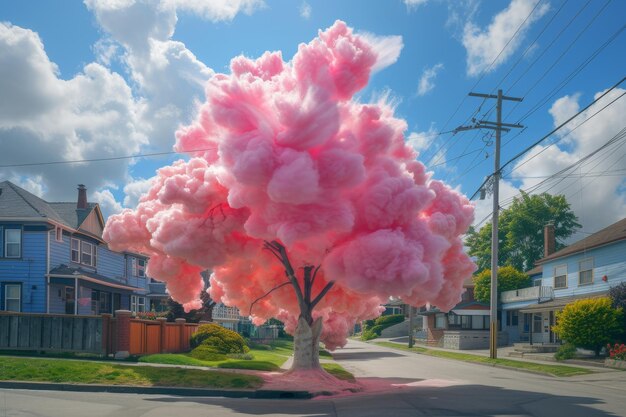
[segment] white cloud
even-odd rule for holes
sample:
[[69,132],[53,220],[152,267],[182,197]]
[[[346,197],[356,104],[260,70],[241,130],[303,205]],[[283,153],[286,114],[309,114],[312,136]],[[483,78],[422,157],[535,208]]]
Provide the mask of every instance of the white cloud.
[[[626,112],[626,98],[621,98],[574,131],[572,129],[625,92],[625,90],[617,88],[568,124],[569,128],[564,134],[569,133],[567,140],[561,140],[555,145],[542,144],[535,147],[516,164],[512,172],[513,180],[501,181],[501,204],[505,207],[510,198],[517,194],[517,187],[526,190],[537,185],[549,176],[578,161],[604,144],[624,128],[624,120],[623,116]],[[623,218],[626,211],[625,177],[622,173],[626,171],[626,142],[622,140],[591,158],[564,177],[549,181],[536,189],[535,193],[564,194],[577,216],[585,231],[572,237],[570,241],[576,241]],[[555,101],[550,110],[555,125],[559,125],[578,111],[580,94],[565,96]],[[478,222],[491,211],[491,199],[484,202],[478,202],[476,218]],[[615,171],[619,174],[613,174],[605,171]],[[595,97],[604,93],[599,91]]]
[[152,185],[153,178],[145,179],[141,178],[133,179],[124,186],[124,191],[125,195],[124,202],[124,206],[130,208],[136,208],[142,195],[146,193]]
[[420,6],[427,4],[429,0],[403,0],[408,10],[412,10],[416,9]]
[[434,89],[435,85],[434,81],[439,71],[441,71],[444,67],[443,63],[439,63],[431,67],[424,70],[420,79],[419,82],[417,94],[420,96],[424,95],[433,89]]
[[374,73],[379,71],[393,64],[397,61],[404,46],[402,36],[397,35],[385,36],[380,36],[365,32],[363,33],[359,33],[372,47],[378,58],[372,69]]
[[[58,161],[107,157],[137,153],[146,142],[145,136],[138,130],[138,107],[130,88],[121,76],[96,63],[87,64],[80,73],[67,80],[59,79],[56,65],[49,60],[39,36],[33,31],[8,24],[0,23],[0,89],[4,98],[0,101],[0,165],[46,161]],[[44,192],[47,199],[73,198],[76,183],[81,182],[95,189],[107,183],[123,180],[129,161],[119,160],[93,164],[47,165],[6,168],[0,168],[0,177],[17,179],[17,183],[40,195]],[[67,178],[73,178],[69,184]]]
[[110,190],[106,189],[102,191],[96,191],[92,193],[89,200],[98,203],[105,219],[105,220],[113,214],[116,214],[122,211],[123,207],[116,200]]
[[305,1],[301,4],[299,12],[301,17],[307,20],[311,17],[312,9],[310,5],[310,4]]
[[[517,49],[521,44],[529,27],[547,13],[550,7],[548,3],[540,4],[513,39],[515,33],[533,9],[539,0],[512,0],[508,7],[494,16],[487,28],[482,29],[469,20],[465,25],[462,42],[467,51],[467,73],[471,76],[475,76],[486,70],[492,71],[505,62]],[[510,43],[505,47],[510,40]]]
[[166,0],[162,2],[167,6],[175,7],[176,9],[190,11],[205,19],[215,22],[220,21],[228,21],[234,19],[238,13],[251,14],[255,11],[265,6],[264,1],[260,0],[170,0]]

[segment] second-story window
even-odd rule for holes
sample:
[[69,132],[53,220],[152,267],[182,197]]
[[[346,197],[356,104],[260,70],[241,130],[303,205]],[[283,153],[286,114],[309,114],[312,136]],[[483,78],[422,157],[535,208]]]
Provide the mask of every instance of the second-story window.
[[63,233],[63,229],[57,226],[55,229],[55,237],[56,241],[61,242],[63,241],[63,237],[62,239]]
[[5,229],[5,257],[10,258],[21,258],[21,229]]
[[73,262],[80,263],[80,240],[73,238],[71,240],[71,261]]
[[141,259],[133,258],[131,263],[132,267],[132,275],[135,276],[141,277],[145,277],[145,273],[146,261]]
[[79,263],[86,265],[95,267],[97,262],[97,246],[91,243],[72,238],[71,241],[71,258],[72,262]]
[[567,265],[562,265],[555,267],[554,280],[554,288],[556,289],[563,288],[567,288]]
[[579,265],[579,285],[587,285],[593,283],[593,259],[586,259],[581,261]]

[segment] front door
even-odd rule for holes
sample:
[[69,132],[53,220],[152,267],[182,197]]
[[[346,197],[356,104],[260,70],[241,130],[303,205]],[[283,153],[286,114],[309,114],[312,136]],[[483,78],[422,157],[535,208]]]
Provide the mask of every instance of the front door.
[[70,286],[66,286],[64,287],[65,297],[65,314],[72,314],[72,316],[75,312],[75,288]]

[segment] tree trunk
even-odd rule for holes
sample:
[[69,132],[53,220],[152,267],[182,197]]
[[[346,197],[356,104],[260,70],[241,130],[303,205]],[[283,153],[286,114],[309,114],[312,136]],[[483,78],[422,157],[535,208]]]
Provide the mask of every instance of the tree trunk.
[[294,358],[292,366],[289,372],[308,370],[322,370],[319,359],[319,344],[322,327],[322,318],[317,318],[310,326],[305,318],[301,316],[298,321],[298,325],[294,334]]

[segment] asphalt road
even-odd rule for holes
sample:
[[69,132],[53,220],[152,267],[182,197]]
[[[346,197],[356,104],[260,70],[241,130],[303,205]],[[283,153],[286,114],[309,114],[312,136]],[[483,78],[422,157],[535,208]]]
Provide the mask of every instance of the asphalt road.
[[84,417],[127,416],[131,417],[260,416],[354,417],[455,416],[526,416],[567,417],[626,416],[626,372],[613,371],[568,378],[556,378],[406,353],[350,340],[347,347],[335,353],[335,357],[342,365],[364,381],[371,389],[385,387],[385,390],[336,398],[319,397],[313,400],[264,400],[97,393],[19,390],[0,390],[0,417],[44,416],[49,417]]

